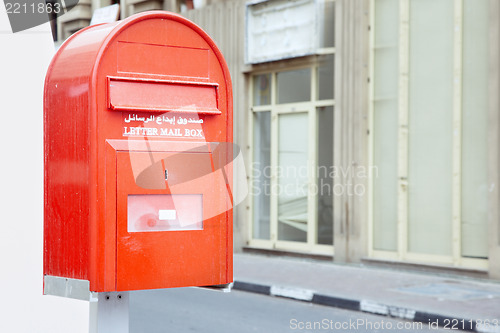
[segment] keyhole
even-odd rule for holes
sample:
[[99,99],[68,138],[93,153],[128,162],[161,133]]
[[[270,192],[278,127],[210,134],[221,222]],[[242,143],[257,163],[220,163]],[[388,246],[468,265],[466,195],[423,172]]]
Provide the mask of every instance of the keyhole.
[[165,180],[168,180],[168,171],[169,170],[165,169],[164,176],[165,176]]

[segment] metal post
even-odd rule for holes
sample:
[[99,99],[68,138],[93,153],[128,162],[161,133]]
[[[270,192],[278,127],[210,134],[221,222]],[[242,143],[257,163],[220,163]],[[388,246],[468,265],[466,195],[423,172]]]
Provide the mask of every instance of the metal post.
[[106,293],[98,293],[96,298],[91,299],[90,303],[89,320],[89,333],[129,333],[129,292],[108,292]]

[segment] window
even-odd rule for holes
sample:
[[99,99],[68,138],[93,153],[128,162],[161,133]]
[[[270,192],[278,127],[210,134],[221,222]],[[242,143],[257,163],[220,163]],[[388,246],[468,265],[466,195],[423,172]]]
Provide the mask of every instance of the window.
[[488,0],[432,0],[372,0],[372,75],[370,135],[372,163],[378,167],[378,177],[372,182],[370,255],[382,258],[433,262],[459,266],[486,267],[487,249],[487,189],[488,37]]
[[312,65],[284,70],[261,73],[252,76],[251,138],[252,148],[251,179],[252,217],[250,246],[324,254],[333,254],[333,120],[334,105],[333,72],[334,58],[332,54],[317,57]]

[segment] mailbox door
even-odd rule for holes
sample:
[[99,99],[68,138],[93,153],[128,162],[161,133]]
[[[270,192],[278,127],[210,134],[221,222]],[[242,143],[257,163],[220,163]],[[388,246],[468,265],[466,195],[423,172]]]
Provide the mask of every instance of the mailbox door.
[[227,283],[229,279],[228,266],[228,228],[227,209],[229,205],[227,187],[222,170],[214,170],[211,153],[149,152],[117,152],[117,237],[116,276],[117,290],[131,290],[210,285]]

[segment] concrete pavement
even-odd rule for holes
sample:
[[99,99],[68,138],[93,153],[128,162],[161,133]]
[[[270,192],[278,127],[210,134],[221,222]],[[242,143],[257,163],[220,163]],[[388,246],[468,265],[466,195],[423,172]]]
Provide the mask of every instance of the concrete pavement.
[[493,332],[500,333],[500,283],[496,281],[483,280],[416,272],[394,269],[368,267],[361,265],[343,265],[307,259],[288,258],[251,254],[239,253],[234,255],[234,289],[264,294],[291,298],[312,303],[387,316],[428,323],[437,323],[444,328],[478,332]]

